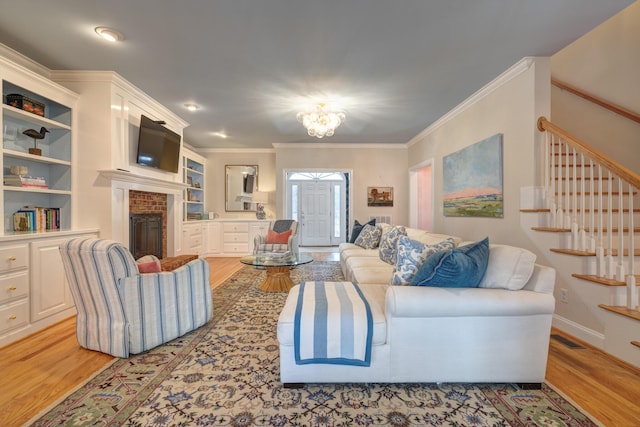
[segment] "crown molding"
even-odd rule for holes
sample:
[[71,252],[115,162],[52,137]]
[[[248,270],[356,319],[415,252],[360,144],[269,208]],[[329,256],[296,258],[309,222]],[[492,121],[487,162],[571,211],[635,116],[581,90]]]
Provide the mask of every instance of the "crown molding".
[[410,147],[426,138],[431,133],[474,105],[481,100],[489,95],[502,86],[525,72],[534,64],[536,57],[524,57],[489,83],[484,86],[444,115],[437,120],[406,143],[406,148]]
[[180,127],[185,128],[190,124],[165,106],[147,94],[141,89],[127,80],[115,71],[71,70],[51,70],[51,79],[59,83],[72,82],[111,83],[127,93],[131,97],[135,98],[139,102],[153,106],[158,112],[163,119],[168,121],[168,117]]
[[0,58],[5,58],[15,64],[19,65],[24,68],[40,75],[46,78],[50,78],[51,70],[39,63],[31,59],[17,51],[5,45],[0,43]]
[[372,143],[298,143],[274,143],[272,144],[275,149],[288,149],[286,148],[298,149],[302,148],[309,149],[333,149],[335,148],[342,149],[400,149],[404,150],[408,148],[406,144]]
[[252,153],[256,154],[274,154],[276,150],[265,148],[217,148],[204,148],[194,147],[194,150],[200,153],[229,153],[248,154]]

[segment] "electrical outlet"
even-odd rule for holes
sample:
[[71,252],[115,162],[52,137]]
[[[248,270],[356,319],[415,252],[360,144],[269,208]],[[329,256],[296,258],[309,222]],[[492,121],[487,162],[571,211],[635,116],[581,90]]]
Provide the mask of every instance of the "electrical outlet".
[[569,303],[568,290],[569,289],[563,288],[561,289],[560,290],[560,301],[564,303]]

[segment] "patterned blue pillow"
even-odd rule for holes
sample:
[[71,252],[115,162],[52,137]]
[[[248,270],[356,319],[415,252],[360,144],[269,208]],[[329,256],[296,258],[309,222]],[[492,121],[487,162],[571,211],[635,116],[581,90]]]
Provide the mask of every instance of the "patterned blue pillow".
[[417,273],[411,282],[411,285],[423,286],[446,287],[478,287],[479,284],[486,271],[489,255],[489,240],[486,238],[481,241],[449,250],[437,252],[431,255],[426,259]]
[[355,246],[356,245],[366,249],[373,249],[377,247],[379,243],[381,235],[381,229],[375,226],[373,226],[366,224],[354,242]]
[[398,240],[397,251],[397,259],[390,284],[393,285],[409,285],[424,261],[428,256],[436,252],[454,248],[454,242],[452,238],[447,239],[444,241],[431,245],[426,244],[409,238],[405,236],[401,236]]
[[365,225],[370,225],[375,226],[376,224],[376,220],[377,219],[373,218],[364,224],[360,224],[358,220],[355,220],[352,228],[350,242],[355,244],[355,241],[358,236]]
[[381,236],[379,247],[379,255],[380,259],[391,265],[395,265],[397,256],[397,249],[398,239],[402,236],[406,236],[406,228],[403,226],[394,226],[387,232]]

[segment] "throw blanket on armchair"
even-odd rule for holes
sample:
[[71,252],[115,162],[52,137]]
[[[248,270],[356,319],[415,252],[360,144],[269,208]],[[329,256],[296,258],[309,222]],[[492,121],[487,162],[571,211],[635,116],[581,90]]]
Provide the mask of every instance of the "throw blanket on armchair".
[[372,314],[369,305],[356,284],[349,282],[327,282],[317,281],[301,283],[294,319],[294,346],[296,364],[307,364],[316,363],[370,366],[371,349],[373,330]]

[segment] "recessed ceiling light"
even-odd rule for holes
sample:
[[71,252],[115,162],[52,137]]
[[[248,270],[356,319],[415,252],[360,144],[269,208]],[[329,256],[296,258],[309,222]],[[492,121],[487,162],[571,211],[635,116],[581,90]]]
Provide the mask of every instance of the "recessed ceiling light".
[[184,106],[188,111],[192,111],[193,112],[199,110],[200,107],[198,105],[190,103],[186,103],[188,104],[184,104]]
[[223,139],[225,139],[229,136],[224,132],[212,132],[212,135]]
[[104,39],[111,42],[118,42],[123,40],[124,38],[123,34],[114,29],[107,27],[96,27],[94,31]]

